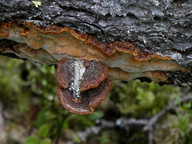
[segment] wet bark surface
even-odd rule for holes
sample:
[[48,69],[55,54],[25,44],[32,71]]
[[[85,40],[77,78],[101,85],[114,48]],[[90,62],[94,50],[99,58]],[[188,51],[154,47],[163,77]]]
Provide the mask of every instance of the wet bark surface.
[[[83,0],[53,0],[55,1],[47,0],[43,1],[39,6],[35,6],[34,2],[26,0],[0,0],[0,22],[9,22],[16,19],[22,23],[22,21],[32,22],[39,27],[47,27],[54,25],[61,27],[68,27],[78,32],[95,36],[101,41],[99,42],[111,43],[115,41],[130,42],[136,47],[142,51],[145,52],[157,54],[163,56],[168,56],[175,60],[182,65],[190,68],[192,64],[192,0],[140,0],[141,1],[133,0],[89,0],[91,1]],[[174,79],[175,75],[180,81],[184,75],[186,81],[192,81],[188,78],[192,75],[190,73],[183,75],[182,72],[177,72],[177,76],[170,72],[170,79]],[[5,44],[4,40],[0,40],[0,48]]]

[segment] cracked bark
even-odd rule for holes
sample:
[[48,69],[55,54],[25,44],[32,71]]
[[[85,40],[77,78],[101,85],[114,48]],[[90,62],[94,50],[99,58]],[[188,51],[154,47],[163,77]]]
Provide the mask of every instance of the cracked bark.
[[[97,58],[102,61],[106,61],[108,67],[114,69],[108,74],[117,79],[123,79],[127,80],[142,77],[148,77],[156,81],[161,81],[170,82],[176,84],[192,85],[191,71],[192,63],[192,10],[192,0],[165,0],[143,0],[139,1],[133,0],[125,1],[127,0],[78,0],[80,1],[72,0],[52,0],[54,1],[44,0],[40,6],[36,7],[33,2],[26,0],[19,0],[15,1],[11,0],[2,0],[0,3],[0,22],[8,23],[14,20],[18,20],[17,26],[22,27],[23,22],[31,22],[38,27],[49,27],[53,25],[63,28],[63,27],[67,27],[81,34],[85,33],[96,38],[100,44],[99,46],[101,49],[101,44],[116,44],[119,53],[125,52],[114,61],[114,56],[107,58],[103,56],[94,57],[93,59]],[[7,34],[0,28],[0,53],[4,55],[14,56],[12,53],[21,58],[26,58],[37,62],[49,64],[55,64],[64,57],[77,58],[77,55],[68,55],[63,51],[59,53],[56,51],[45,51],[48,49],[41,49],[32,54],[30,49],[31,43],[13,38],[1,37],[1,35]],[[136,49],[148,55],[156,55],[148,59],[148,63],[137,61],[129,65],[130,69],[122,66],[116,66],[120,63],[120,59],[125,62],[127,59],[125,50],[119,51],[122,46],[122,43],[118,46],[119,42],[130,42]],[[159,56],[164,58],[168,57],[172,60],[157,60],[162,63],[158,69],[156,64],[155,64],[157,55]],[[166,75],[166,79],[157,80],[157,77],[161,77],[160,74],[154,76],[154,73],[148,73],[151,72],[156,72],[163,71]],[[26,53],[13,47],[22,43],[25,50],[29,47]],[[151,64],[153,66],[146,69],[140,67],[143,65],[146,66]],[[34,55],[39,55],[40,59],[36,60]],[[135,65],[139,63],[140,65],[138,71]],[[178,68],[168,68],[173,65]],[[109,47],[105,47],[105,50],[111,49]],[[114,75],[113,76],[114,71],[119,71]],[[84,59],[91,59],[88,56]],[[117,76],[117,73],[121,73],[122,74]],[[57,56],[53,55],[57,52]],[[134,53],[132,57],[136,57]],[[167,61],[170,65],[166,65]],[[120,69],[124,72],[119,72]],[[131,55],[129,52],[127,55]]]

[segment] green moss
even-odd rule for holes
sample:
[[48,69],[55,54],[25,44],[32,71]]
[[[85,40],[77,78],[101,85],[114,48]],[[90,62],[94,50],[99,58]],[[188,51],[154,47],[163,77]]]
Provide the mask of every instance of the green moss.
[[153,82],[149,83],[143,82],[143,83],[138,80],[134,80],[136,81],[129,81],[127,84],[119,82],[115,82],[113,85],[112,90],[110,95],[112,99],[116,101],[116,102],[115,106],[119,109],[121,113],[126,114],[132,114],[136,116],[143,115],[141,114],[145,113],[145,116],[151,116],[151,115],[156,113],[166,105],[169,98],[169,96],[174,96],[179,94],[180,89],[177,87],[168,85],[160,86],[156,83]]

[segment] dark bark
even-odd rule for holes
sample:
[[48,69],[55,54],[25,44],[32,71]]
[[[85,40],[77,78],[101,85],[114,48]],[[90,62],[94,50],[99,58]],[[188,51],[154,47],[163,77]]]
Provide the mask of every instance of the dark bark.
[[[44,0],[40,6],[36,7],[33,2],[26,0],[0,0],[0,22],[8,22],[17,19],[22,23],[22,21],[32,22],[38,27],[42,26],[47,27],[54,25],[62,27],[69,27],[79,32],[89,34],[97,37],[101,42],[110,43],[117,41],[129,41],[142,51],[144,52],[153,53],[164,56],[168,56],[175,60],[180,64],[190,68],[192,64],[192,0],[139,0],[141,1],[133,0],[60,0]],[[183,81],[183,76],[182,72],[177,72],[177,77],[179,81]],[[191,74],[189,72],[184,76],[186,81],[190,81]],[[170,79],[175,79],[173,74],[169,72]],[[5,44],[0,40],[0,47]]]

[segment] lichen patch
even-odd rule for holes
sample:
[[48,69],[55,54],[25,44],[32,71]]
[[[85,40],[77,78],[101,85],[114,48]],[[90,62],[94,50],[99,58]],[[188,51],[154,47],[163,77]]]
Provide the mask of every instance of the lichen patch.
[[83,74],[85,73],[86,68],[84,66],[84,60],[75,60],[72,62],[73,68],[74,66],[74,71],[71,84],[70,83],[69,90],[72,91],[74,100],[75,102],[79,102],[80,98],[81,100],[80,90],[80,86],[83,78]]

